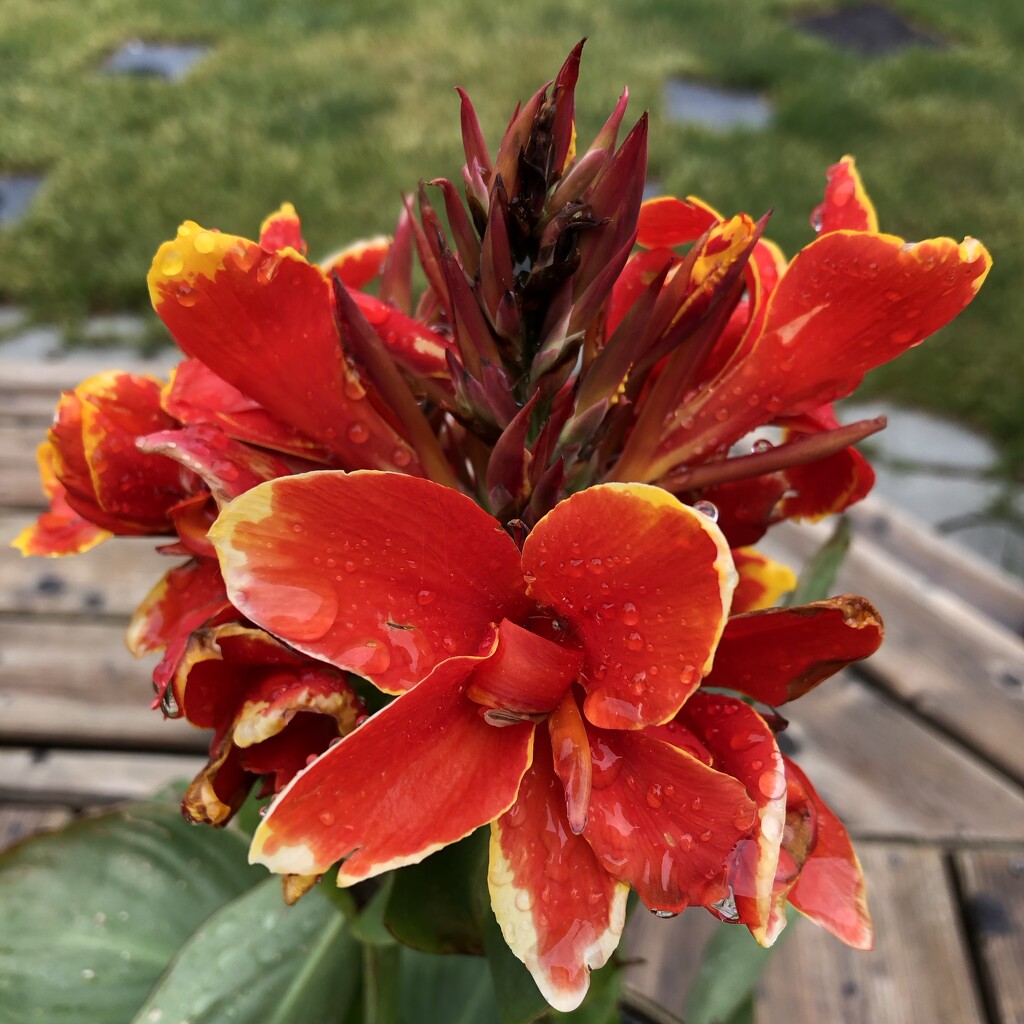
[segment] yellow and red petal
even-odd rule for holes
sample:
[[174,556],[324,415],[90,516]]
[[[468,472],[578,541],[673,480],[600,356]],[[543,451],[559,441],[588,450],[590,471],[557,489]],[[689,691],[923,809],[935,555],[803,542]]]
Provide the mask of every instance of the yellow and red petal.
[[784,765],[773,732],[761,716],[744,702],[724,695],[697,693],[683,707],[678,719],[703,739],[714,760],[714,767],[740,781],[757,807],[754,835],[740,840],[733,854],[727,881],[733,894],[722,908],[709,907],[725,920],[738,920],[749,927],[755,938],[763,945],[769,945],[768,929],[771,916],[773,891],[786,819],[786,778]]
[[276,211],[264,220],[260,229],[260,246],[268,252],[274,252],[289,248],[305,256],[309,248],[302,237],[301,222],[293,204],[286,202]]
[[624,923],[628,888],[611,877],[600,863],[585,839],[571,831],[565,818],[563,789],[552,767],[550,752],[545,741],[538,739],[533,764],[523,778],[515,804],[492,825],[488,882],[492,907],[509,948],[526,965],[548,1003],[560,1011],[573,1011],[587,994],[590,970],[604,966],[618,944]]
[[457,346],[453,342],[380,299],[358,292],[351,292],[351,297],[397,364],[413,373],[432,378],[445,380],[449,379],[448,354],[458,354]]
[[972,300],[990,268],[990,255],[978,241],[969,238],[959,243],[945,237],[910,244],[894,236],[837,230],[815,240],[794,258],[769,300],[763,331],[744,358],[732,364],[711,386],[675,413],[679,426],[666,434],[650,472],[662,472],[677,464],[706,457],[760,425],[780,416],[810,412],[851,392],[867,372],[916,345],[950,321]]
[[186,359],[179,364],[161,398],[164,410],[185,425],[216,425],[233,439],[319,462],[330,461],[330,456],[325,448],[273,417],[257,403],[220,377],[198,360]]
[[126,643],[132,654],[138,657],[166,648],[171,641],[182,633],[186,636],[229,605],[223,580],[216,562],[211,559],[193,559],[168,571],[143,600],[133,615],[126,634]]
[[867,905],[866,890],[862,869],[845,828],[829,807],[820,798],[802,771],[790,760],[786,758],[786,774],[803,788],[814,806],[816,822],[816,841],[788,895],[789,902],[802,913],[852,947],[867,950],[873,947],[873,929]]
[[152,305],[186,354],[206,364],[211,370],[271,414],[329,450],[347,468],[368,467],[414,471],[415,457],[410,447],[372,405],[354,371],[346,363],[334,315],[331,285],[323,271],[290,248],[269,254],[244,238],[206,231],[192,221],[184,223],[176,240],[164,243],[157,252],[148,278]]
[[363,676],[388,693],[406,690],[428,674],[438,662],[454,654],[476,654],[495,623],[506,617],[516,619],[526,606],[518,549],[497,522],[466,496],[432,482],[396,474],[321,472],[278,479],[256,487],[227,506],[211,531],[233,602],[251,619],[302,652]]
[[676,914],[690,905],[707,905],[728,897],[727,872],[731,853],[755,823],[756,808],[741,782],[708,766],[679,747],[641,731],[590,730],[593,777],[589,815],[584,834],[604,868],[615,878],[630,885],[650,910]]
[[142,452],[157,453],[177,462],[193,472],[202,479],[219,505],[223,505],[261,482],[291,474],[291,468],[281,460],[268,453],[231,439],[221,428],[208,424],[144,435],[138,439],[137,446]]
[[187,789],[182,802],[182,812],[189,821],[216,826],[226,825],[243,804],[256,778],[241,765],[240,752],[231,742],[229,737],[218,737],[212,745],[209,760]]
[[881,644],[885,629],[877,609],[863,597],[843,595],[802,606],[770,609],[741,614],[730,618],[718,647],[714,669],[705,679],[705,685],[735,690],[771,706],[777,706],[801,696],[852,662],[869,657]]
[[53,470],[54,449],[50,442],[44,441],[37,447],[37,462],[39,466],[42,487],[50,502],[50,508],[38,516],[35,522],[24,528],[10,544],[26,556],[41,556],[52,557],[82,553],[114,535],[109,531],[101,528],[84,518],[67,504],[65,487],[57,479]]
[[708,230],[723,219],[715,210],[692,195],[683,200],[668,195],[648,200],[641,205],[638,220],[637,244],[647,249],[670,248],[695,241]]
[[476,668],[467,692],[468,698],[484,707],[528,714],[550,712],[557,706],[579,673],[583,660],[581,652],[557,644],[504,618],[497,631],[497,645],[494,654]]
[[797,583],[796,574],[788,567],[769,558],[751,547],[731,549],[739,580],[732,600],[731,615],[774,607],[783,595],[793,590]]
[[850,230],[872,232],[878,232],[878,218],[873,204],[867,194],[855,165],[854,157],[846,155],[834,165],[828,168],[826,189],[823,203],[816,208],[812,215],[812,221],[817,230],[823,234],[837,230]]
[[455,657],[444,662],[426,679],[381,710],[297,775],[277,800],[254,836],[249,859],[282,874],[319,874],[339,860],[338,885],[345,886],[403,865],[417,863],[434,851],[459,840],[506,811],[514,803],[521,780],[531,761],[535,726],[530,721],[493,728],[478,715],[478,706],[465,698],[465,687],[478,657]]
[[590,722],[603,728],[635,728],[670,720],[709,669],[731,600],[736,575],[726,541],[714,523],[660,488],[629,484],[610,484],[591,487],[560,503],[538,523],[524,544],[522,560],[530,595],[570,626],[566,632],[582,647],[585,659],[582,681],[587,693],[583,711]]
[[[783,517],[817,520],[840,512],[865,497],[874,485],[875,474],[867,459],[852,446],[813,462],[791,467],[783,471],[790,492],[781,503],[780,512]],[[786,419],[783,440],[787,442],[807,433],[815,433],[836,428],[840,425],[830,404],[800,416]]]
[[336,273],[348,289],[358,291],[363,289],[381,274],[393,241],[387,236],[381,235],[353,243],[324,260],[321,264],[327,274]]

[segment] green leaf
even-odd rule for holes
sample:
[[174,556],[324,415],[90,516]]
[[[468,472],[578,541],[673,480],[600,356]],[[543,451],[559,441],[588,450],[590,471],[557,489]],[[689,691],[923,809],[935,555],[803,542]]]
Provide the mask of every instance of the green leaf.
[[751,1000],[755,986],[772,952],[779,947],[779,939],[769,950],[760,947],[745,927],[738,925],[723,925],[715,931],[703,951],[700,967],[687,995],[684,1017],[688,1024],[742,1024],[747,1003]]
[[399,1024],[399,1016],[402,994],[402,978],[401,973],[402,949],[393,942],[389,945],[374,945],[364,944],[362,948],[363,970],[363,1024]]
[[395,944],[395,938],[385,926],[385,915],[396,876],[392,872],[381,879],[372,879],[370,884],[380,880],[380,884],[362,911],[352,921],[352,935],[366,945],[387,946]]
[[182,948],[166,973],[133,1019],[133,1024],[145,1024],[157,1020],[195,1024],[293,1024],[336,1024],[355,997],[360,980],[360,948],[343,917],[320,893],[310,893],[291,908],[282,903],[280,880],[272,876],[215,912]]
[[404,948],[402,952],[402,993],[401,1024],[478,1024],[500,1020],[500,1015],[488,962],[482,957],[455,955],[435,955]]
[[193,827],[182,819],[178,806],[153,802],[136,805],[73,823],[61,831],[24,841],[0,856],[0,904],[3,908],[3,926],[0,938],[0,1023],[43,1022],[47,1024],[103,1024],[130,1020],[176,951],[213,912],[266,876],[263,870],[246,866],[247,839],[236,831]]
[[837,575],[846,557],[851,541],[851,528],[848,520],[842,517],[837,523],[832,535],[809,560],[800,575],[796,587],[788,596],[786,605],[795,606],[824,599],[831,596]]
[[492,913],[488,912],[484,915],[483,932],[486,957],[491,971],[493,986],[498,1006],[498,1019],[501,1024],[527,1024],[543,1016],[550,1008],[523,963],[510,950]]
[[384,922],[392,934],[402,942],[416,949],[430,953],[461,953],[482,954],[484,946],[480,923],[484,914],[490,915],[485,883],[490,829],[485,827],[463,840],[437,852],[418,864],[399,869],[395,874],[394,886]]

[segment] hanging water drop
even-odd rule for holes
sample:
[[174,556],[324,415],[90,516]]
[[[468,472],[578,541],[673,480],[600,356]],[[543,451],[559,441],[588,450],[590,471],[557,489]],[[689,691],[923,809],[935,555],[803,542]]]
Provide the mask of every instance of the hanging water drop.
[[701,500],[694,503],[693,509],[713,522],[717,522],[719,515],[719,511],[716,505],[708,501]]

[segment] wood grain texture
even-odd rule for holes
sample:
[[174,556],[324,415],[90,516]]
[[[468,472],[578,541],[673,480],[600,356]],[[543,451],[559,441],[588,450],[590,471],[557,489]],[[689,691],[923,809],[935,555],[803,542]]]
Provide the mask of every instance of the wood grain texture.
[[974,850],[957,852],[954,861],[964,899],[971,940],[978,954],[983,982],[987,989],[989,1000],[1000,1024],[1024,1024],[1024,846],[1010,850]]
[[870,903],[876,927],[876,948],[869,953],[852,950],[808,922],[800,921],[770,963],[759,989],[757,1024],[825,1024],[987,1024],[971,972],[969,955],[959,925],[959,914],[940,851],[929,848],[863,844],[861,855],[869,886]]
[[38,832],[60,828],[74,817],[73,812],[65,806],[8,805],[0,807],[0,851]]
[[[838,579],[836,591],[862,594],[878,606],[886,625],[886,639],[880,651],[863,666],[875,680],[922,715],[950,730],[1020,783],[1024,779],[1024,665],[1024,641],[1012,631],[989,618],[952,590],[946,590],[864,538],[856,537]],[[805,558],[828,532],[781,528],[767,547],[780,560]]]

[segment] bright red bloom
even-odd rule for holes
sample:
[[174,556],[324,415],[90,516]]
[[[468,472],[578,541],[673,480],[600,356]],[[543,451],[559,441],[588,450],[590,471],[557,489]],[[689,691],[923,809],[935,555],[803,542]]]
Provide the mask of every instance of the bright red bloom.
[[[233,602],[249,617],[300,650],[362,675],[400,697],[298,776],[275,805],[254,842],[254,855],[281,873],[317,874],[344,857],[338,882],[348,884],[419,859],[493,821],[491,898],[510,943],[555,1006],[576,1005],[586,990],[588,968],[602,964],[618,941],[626,882],[652,907],[669,913],[726,896],[726,858],[754,821],[744,786],[696,758],[670,723],[709,668],[733,587],[732,560],[714,523],[654,487],[616,485],[588,489],[561,503],[536,525],[520,552],[499,524],[462,495],[428,482],[388,475],[319,473],[270,482],[231,504],[212,529]],[[380,764],[401,764],[402,770],[382,777]]]

